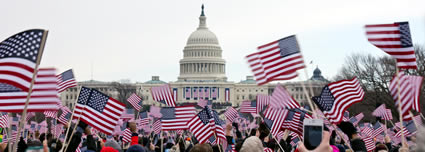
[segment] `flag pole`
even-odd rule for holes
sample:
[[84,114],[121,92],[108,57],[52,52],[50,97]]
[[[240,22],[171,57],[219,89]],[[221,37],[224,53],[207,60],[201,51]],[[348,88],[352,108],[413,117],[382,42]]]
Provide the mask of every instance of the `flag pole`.
[[[403,127],[403,115],[401,107],[400,90],[400,84],[399,80],[400,80],[399,74],[399,70],[397,66],[396,68],[396,74],[397,90],[397,100],[399,104],[398,106],[399,114],[400,124],[400,128],[402,131]],[[405,147],[406,146],[405,143],[406,142],[405,135],[403,131],[402,132],[401,130],[402,140],[402,147]]]
[[425,120],[425,118],[421,112],[420,114],[421,118]]
[[[18,132],[17,137],[18,140],[20,137],[20,133],[24,123],[24,119],[26,118],[28,105],[30,100],[33,89],[33,87],[38,71],[38,69],[41,59],[43,53],[48,32],[49,31],[45,30],[43,32],[43,36],[41,42],[40,48],[39,49],[35,66],[28,92],[28,93],[22,114],[22,118],[24,118],[20,120],[19,126],[17,132]],[[16,144],[13,146],[15,150],[17,145],[18,144]]]
[[[314,107],[310,98],[310,96],[307,91],[306,87],[304,83],[299,76],[300,81],[301,80],[300,82],[302,86],[303,92],[305,94],[310,107],[311,107],[312,112],[313,116],[316,116],[315,109],[315,107]],[[297,74],[298,76],[298,71]]]
[[388,135],[387,128],[387,120],[384,119],[385,125],[385,135]]
[[[76,101],[73,108],[73,111],[69,120],[66,132],[64,139],[64,143],[61,150],[62,152],[67,145],[66,144],[66,142],[69,132],[72,122],[75,111],[76,106],[78,101],[78,98],[74,100]],[[82,88],[82,86],[80,86],[78,91],[78,95],[79,95]],[[75,125],[77,125],[76,123]],[[72,139],[72,136],[71,137]]]
[[160,133],[161,147],[161,152],[163,152],[163,132],[162,128]]
[[[9,126],[8,127],[9,131],[7,133],[7,138],[9,138],[7,144],[8,142],[9,147],[14,147],[9,144],[14,144],[12,143],[11,143],[9,139],[11,139],[12,134],[13,132],[11,126],[12,123],[9,121]],[[8,152],[12,152],[12,149],[10,148],[8,148]],[[11,113],[8,113],[8,118],[10,121],[9,117],[11,116]]]

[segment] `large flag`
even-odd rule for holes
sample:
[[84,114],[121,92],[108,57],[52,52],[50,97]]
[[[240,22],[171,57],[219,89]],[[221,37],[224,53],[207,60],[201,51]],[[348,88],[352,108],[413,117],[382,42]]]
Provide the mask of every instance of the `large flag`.
[[113,133],[116,125],[117,125],[120,118],[125,109],[125,105],[122,103],[106,95],[95,89],[91,89],[91,90],[87,98],[87,101],[84,107],[84,109],[81,115],[81,120],[96,129],[104,133],[109,135]]
[[[51,111],[57,111],[59,107],[58,108],[58,103],[60,103],[60,100],[57,95],[58,95],[57,89],[55,69],[53,68],[39,68],[32,91],[31,95],[27,109],[28,112],[40,112],[48,110]],[[0,111],[5,112],[23,112],[28,92],[24,91],[20,88],[10,85],[4,83],[0,83]],[[2,67],[1,64],[1,58],[0,61],[0,72]]]
[[167,105],[167,106],[174,107],[176,106],[175,99],[174,101],[173,95],[170,88],[168,84],[164,84],[164,85],[156,87],[152,87],[151,90],[152,96],[154,100],[163,103]]
[[228,121],[233,122],[234,119],[238,117],[238,113],[237,110],[232,107],[228,107],[225,113],[224,114],[226,117]]
[[417,69],[416,59],[412,40],[408,22],[397,22],[392,24],[386,24],[366,25],[366,34],[369,42],[379,48],[393,57],[397,60],[397,67],[401,68],[412,69]]
[[300,106],[298,102],[288,93],[288,91],[279,84],[278,83],[275,88],[270,98],[271,98],[270,105],[271,103],[272,108],[280,109],[284,108],[291,109],[296,108],[300,108]]
[[281,39],[258,47],[258,52],[250,54],[246,57],[249,65],[254,74],[254,76],[258,85],[262,85],[275,80],[289,80],[297,77],[296,70],[305,68],[304,62],[298,44],[295,34]]
[[133,93],[127,100],[137,111],[140,111],[141,107],[142,100],[141,97],[140,98],[137,94]]
[[243,101],[240,107],[240,112],[243,113],[257,113],[257,107],[256,107],[257,105],[256,101]]
[[193,118],[196,114],[196,110],[194,106],[178,106],[176,107],[165,107],[161,108],[161,112],[162,116],[161,120],[162,126],[162,130],[177,130],[181,129],[183,130],[187,129],[187,122]]
[[257,101],[256,99],[257,103],[257,113],[259,113],[263,111],[270,103],[270,96],[261,94],[257,94],[257,99],[256,97]]
[[188,127],[189,129],[193,134],[199,142],[201,144],[206,143],[210,137],[214,135],[214,131],[213,128],[215,125],[214,118],[212,115],[211,111],[207,105],[203,110],[202,110],[196,115],[188,122]]
[[44,46],[44,41],[47,36],[47,31],[39,29],[33,29],[31,30],[23,31],[8,38],[0,43],[0,83],[3,83],[13,88],[23,92],[28,92],[31,84],[33,74],[35,70],[38,58],[41,57],[40,50],[41,52]]
[[58,75],[57,76],[58,91],[59,93],[62,92],[67,89],[70,88],[77,86],[77,83],[74,77],[73,70],[71,69],[68,70]]
[[364,96],[364,92],[360,85],[360,84],[357,78],[354,78],[350,80],[343,80],[331,83],[325,86],[322,91],[320,96],[313,97],[313,101],[317,104],[320,110],[321,110],[331,123],[338,123],[342,121],[343,113],[348,107],[355,103],[361,102]]
[[423,78],[419,76],[404,75],[404,72],[399,72],[397,76],[396,76],[391,80],[389,88],[392,96],[395,101],[396,106],[402,105],[401,106],[401,111],[404,118],[402,119],[407,120],[411,119],[410,118],[409,111],[414,108],[412,107],[418,107],[414,109],[421,111],[420,110],[419,107],[419,101],[420,89],[422,82]]

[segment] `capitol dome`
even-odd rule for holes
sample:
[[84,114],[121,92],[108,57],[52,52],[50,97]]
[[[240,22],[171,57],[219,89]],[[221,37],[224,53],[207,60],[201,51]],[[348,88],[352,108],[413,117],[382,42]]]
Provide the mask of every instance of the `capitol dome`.
[[180,76],[178,77],[178,81],[193,81],[200,82],[223,81],[227,81],[227,78],[225,74],[225,61],[222,57],[222,50],[219,44],[217,37],[214,33],[209,30],[206,24],[206,17],[204,11],[204,7],[202,4],[202,9],[201,14],[199,18],[199,26],[195,31],[191,33],[188,39],[185,47],[183,51],[183,59],[180,60]]

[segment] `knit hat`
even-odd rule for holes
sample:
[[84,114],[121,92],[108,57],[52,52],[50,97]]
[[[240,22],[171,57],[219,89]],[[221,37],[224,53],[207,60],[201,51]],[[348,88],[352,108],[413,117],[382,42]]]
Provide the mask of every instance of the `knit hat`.
[[145,152],[145,151],[142,146],[138,145],[133,145],[129,147],[126,152]]
[[111,147],[106,147],[106,146],[102,148],[100,152],[117,152],[119,151]]
[[263,147],[262,141],[257,137],[256,136],[252,136],[248,138],[247,138],[243,144],[241,149],[240,152],[262,152],[264,148]]
[[118,151],[118,152],[122,152],[122,150],[119,144],[115,141],[111,139],[108,139],[105,143],[105,147],[111,147]]

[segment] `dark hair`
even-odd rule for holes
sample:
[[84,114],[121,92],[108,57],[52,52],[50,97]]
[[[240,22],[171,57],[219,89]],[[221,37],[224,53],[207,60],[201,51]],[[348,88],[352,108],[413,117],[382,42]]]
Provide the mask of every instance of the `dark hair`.
[[213,152],[213,150],[211,146],[207,144],[198,144],[194,146],[190,151],[191,152]]
[[255,136],[257,131],[257,129],[253,128],[252,130],[251,128],[250,136]]
[[270,132],[265,123],[263,122],[262,124],[261,122],[258,129],[260,133],[260,138],[259,136],[260,140],[262,140],[263,142],[264,138],[268,136]]

